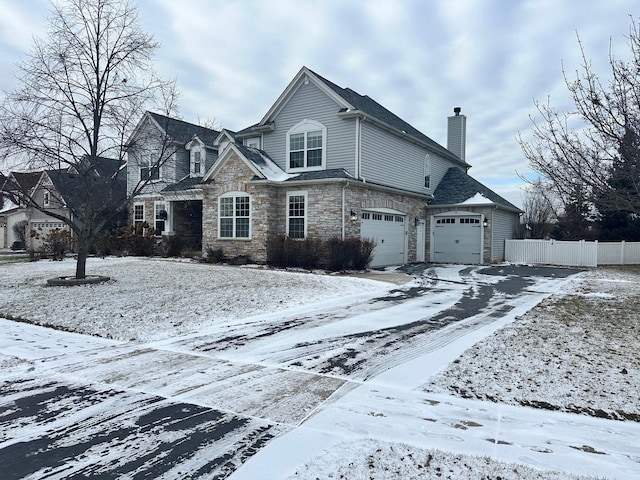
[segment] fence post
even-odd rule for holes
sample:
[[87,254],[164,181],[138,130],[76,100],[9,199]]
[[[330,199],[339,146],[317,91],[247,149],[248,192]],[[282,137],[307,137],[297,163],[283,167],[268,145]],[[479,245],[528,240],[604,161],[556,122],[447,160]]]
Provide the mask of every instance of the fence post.
[[621,254],[620,263],[621,265],[625,265],[625,243],[624,239],[621,243],[620,256]]
[[584,261],[584,240],[580,240],[579,244],[580,248],[580,266],[583,267],[585,262]]
[[598,240],[595,240],[595,267],[598,267],[599,263],[599,251]]

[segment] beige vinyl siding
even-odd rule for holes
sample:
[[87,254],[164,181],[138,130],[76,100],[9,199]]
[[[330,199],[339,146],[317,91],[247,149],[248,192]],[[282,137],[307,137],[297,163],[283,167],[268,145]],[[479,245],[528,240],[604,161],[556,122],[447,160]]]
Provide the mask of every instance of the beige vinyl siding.
[[287,167],[286,150],[286,134],[293,126],[305,119],[313,120],[322,124],[327,128],[326,151],[326,169],[344,168],[353,175],[355,166],[355,119],[342,120],[338,115],[340,106],[311,82],[305,85],[302,81],[298,88],[289,100],[276,115],[275,122],[275,130],[264,134],[263,140],[264,144],[263,148],[269,155],[284,171]]
[[[361,158],[361,173],[366,181],[390,186],[423,194],[432,194],[449,167],[454,166],[453,162],[444,159],[427,149],[400,137],[370,122],[364,121],[362,125]],[[430,188],[424,188],[424,158],[429,153],[431,163]]]
[[519,219],[519,214],[499,209],[494,209],[491,216],[492,245],[491,246],[491,260],[496,261],[500,261],[504,260],[505,252],[505,240],[515,238],[517,226]]

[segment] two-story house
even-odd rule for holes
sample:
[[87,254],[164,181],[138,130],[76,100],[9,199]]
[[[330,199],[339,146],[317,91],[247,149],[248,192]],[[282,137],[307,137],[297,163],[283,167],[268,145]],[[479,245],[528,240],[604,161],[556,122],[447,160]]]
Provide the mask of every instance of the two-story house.
[[[4,189],[12,201],[12,208],[3,209],[5,244],[8,248],[19,239],[14,229],[14,225],[24,225],[25,241],[24,248],[36,251],[40,248],[47,235],[54,229],[64,230],[70,228],[62,218],[71,220],[78,226],[82,226],[82,219],[91,214],[90,209],[110,208],[115,203],[123,202],[126,198],[125,193],[126,184],[121,161],[112,159],[99,158],[92,162],[79,162],[76,168],[30,172],[11,172],[4,182]],[[126,222],[126,213],[123,218],[114,217],[113,221],[104,228],[110,228],[119,221]]]
[[160,235],[171,235],[178,232],[183,238],[187,247],[200,250],[202,246],[203,194],[201,182],[207,169],[211,168],[218,156],[218,147],[213,145],[221,132],[155,113],[147,112],[139,122],[128,143],[127,195],[134,198],[131,208],[131,220],[133,224],[146,224]]
[[[375,239],[376,244],[372,266],[379,266],[426,260],[442,262],[485,263],[502,259],[504,240],[513,237],[520,210],[469,176],[464,151],[466,119],[457,109],[449,120],[448,148],[443,147],[370,98],[338,86],[304,66],[258,123],[239,132],[222,130],[211,146],[219,154],[197,185],[198,197],[202,199],[202,248],[222,248],[226,256],[245,255],[256,261],[266,261],[268,239],[275,234],[294,238],[358,237]],[[134,202],[132,213],[136,219],[136,208],[143,209]],[[161,195],[154,202],[167,200]]]

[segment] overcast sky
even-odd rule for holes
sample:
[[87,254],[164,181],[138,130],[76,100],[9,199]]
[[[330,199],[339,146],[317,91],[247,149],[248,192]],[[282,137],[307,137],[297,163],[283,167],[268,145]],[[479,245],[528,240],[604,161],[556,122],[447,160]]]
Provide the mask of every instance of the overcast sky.
[[[166,78],[176,78],[181,95],[180,112],[182,119],[196,123],[213,120],[223,127],[237,131],[259,121],[301,67],[306,66],[335,83],[371,97],[440,144],[446,146],[446,119],[457,105],[467,117],[467,162],[473,166],[468,173],[519,206],[523,184],[517,174],[532,175],[515,138],[520,131],[525,135],[531,130],[530,115],[536,115],[534,100],[546,101],[549,96],[552,104],[564,111],[572,107],[562,75],[562,68],[574,74],[581,64],[578,34],[594,69],[607,79],[609,47],[620,56],[628,56],[627,38],[632,18],[640,19],[640,2],[635,0],[220,0],[132,0],[139,6],[141,25],[162,44],[156,59],[158,72]],[[0,91],[12,90],[16,84],[14,65],[31,46],[33,35],[41,36],[49,9],[47,0],[0,0]]]

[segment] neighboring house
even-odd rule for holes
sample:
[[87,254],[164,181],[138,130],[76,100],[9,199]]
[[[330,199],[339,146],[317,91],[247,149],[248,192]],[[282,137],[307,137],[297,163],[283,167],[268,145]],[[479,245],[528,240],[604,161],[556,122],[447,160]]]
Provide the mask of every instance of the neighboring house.
[[30,194],[41,176],[42,172],[11,172],[5,179],[1,188],[5,194],[5,208],[3,208],[2,217],[4,217],[4,233],[5,239],[4,244],[6,249],[12,247],[14,243],[21,240],[15,231],[17,227],[14,226],[25,224],[24,230],[26,243],[25,248],[29,248],[31,239],[29,235],[30,229],[29,223],[32,210],[25,207],[24,203],[20,202],[20,196],[18,192],[27,192]]
[[168,235],[179,234],[183,239],[187,248],[202,250],[203,199],[202,180],[205,173],[214,163],[218,156],[218,148],[214,141],[221,135],[218,131],[154,113],[147,112],[138,124],[128,143],[127,193],[130,197],[136,190],[140,191],[132,200],[130,215],[132,223],[138,225],[146,224],[160,235]]
[[[370,238],[376,242],[372,267],[419,261],[485,263],[503,259],[504,239],[514,237],[520,210],[466,174],[469,167],[465,160],[465,118],[457,108],[449,121],[448,149],[443,147],[368,97],[338,86],[303,66],[272,106],[257,124],[238,132],[222,130],[211,146],[219,154],[197,186],[194,197],[202,200],[202,250],[221,248],[227,257],[245,255],[260,263],[267,259],[267,241],[274,235],[286,235],[293,238]],[[171,192],[156,189],[153,203],[169,201]],[[176,226],[176,214],[168,209],[166,223]],[[133,205],[133,213],[150,208]],[[183,194],[190,192],[175,186],[175,190]]]
[[[5,190],[13,192],[13,197],[21,201],[5,212],[6,218],[5,230],[7,238],[6,246],[10,247],[18,239],[12,227],[19,222],[26,221],[26,249],[38,250],[42,245],[44,239],[53,229],[69,229],[65,222],[48,214],[52,213],[75,221],[86,213],[81,210],[110,203],[112,195],[124,200],[126,193],[126,170],[122,170],[120,161],[100,157],[93,167],[84,169],[82,161],[75,169],[51,170],[36,172],[11,172],[5,183]],[[126,224],[126,210],[120,220],[122,224]],[[44,212],[35,207],[34,203],[47,212]]]

